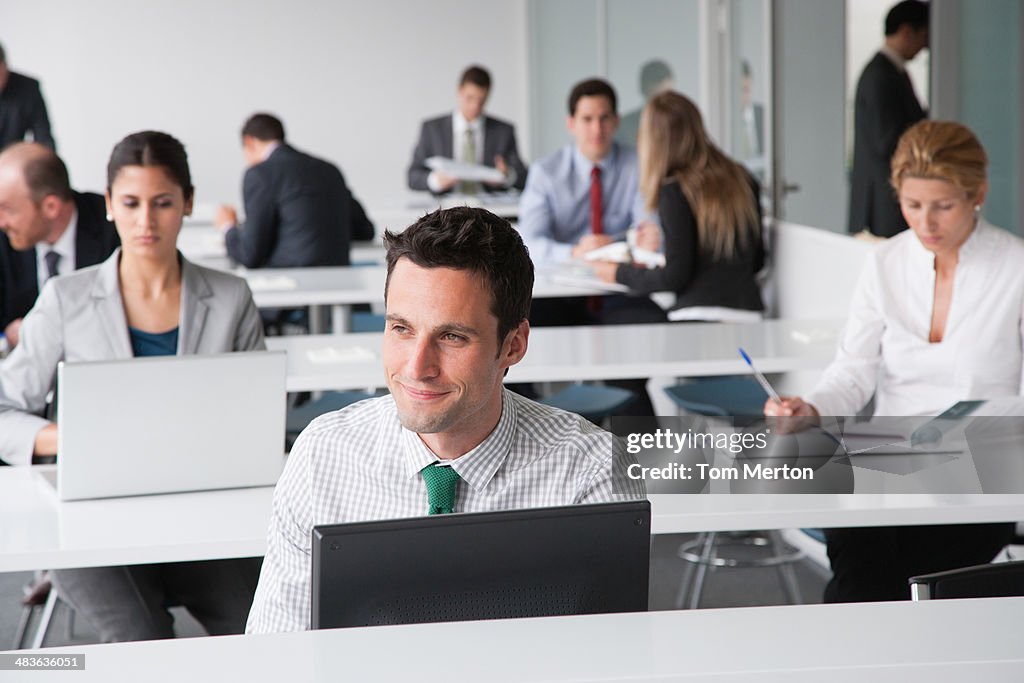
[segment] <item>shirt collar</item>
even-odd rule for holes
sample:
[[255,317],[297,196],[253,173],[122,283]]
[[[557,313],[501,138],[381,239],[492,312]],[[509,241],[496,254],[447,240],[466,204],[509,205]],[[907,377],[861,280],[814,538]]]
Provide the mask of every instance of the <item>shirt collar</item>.
[[906,71],[906,59],[896,51],[887,45],[883,44],[879,51],[886,57],[902,72]]
[[[987,225],[983,219],[978,218],[974,228],[964,243],[960,246],[957,256],[958,267],[970,262],[983,252],[983,245],[985,241],[984,233],[991,228]],[[928,269],[934,269],[934,253],[924,247],[912,230],[908,229],[908,240],[911,246],[912,258],[922,266]]]
[[[497,424],[490,434],[478,445],[460,457],[441,463],[451,466],[470,487],[477,491],[484,489],[507,459],[510,453],[517,422],[517,413],[514,400],[510,398],[509,390],[502,389],[502,410]],[[426,466],[440,460],[423,442],[418,434],[402,427],[402,445],[407,477],[412,478]]]
[[455,132],[458,134],[463,134],[467,129],[471,129],[475,133],[479,132],[481,128],[483,118],[482,114],[473,121],[471,122],[467,121],[460,111],[456,110],[453,113],[453,120]]
[[54,244],[50,245],[44,243],[40,245],[44,254],[51,250],[58,252],[63,257],[68,257],[73,256],[76,242],[77,222],[78,215],[77,208],[75,208],[65,229],[61,236]]
[[609,169],[614,167],[618,152],[618,147],[617,143],[613,143],[607,155],[596,163],[592,162],[582,154],[576,145],[572,145],[572,157],[573,165],[579,178],[589,183],[592,169],[596,166],[602,169],[602,178]]
[[264,162],[281,146],[282,142],[280,141],[272,141],[266,148],[260,162]]

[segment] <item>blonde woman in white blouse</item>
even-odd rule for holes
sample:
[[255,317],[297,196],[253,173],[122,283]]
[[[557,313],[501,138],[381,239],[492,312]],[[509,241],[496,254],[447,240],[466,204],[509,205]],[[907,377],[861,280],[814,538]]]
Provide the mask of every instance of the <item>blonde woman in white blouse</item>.
[[[935,415],[958,401],[1021,395],[1024,336],[1024,241],[982,220],[980,212],[988,191],[986,153],[971,130],[954,122],[922,121],[905,131],[893,156],[891,181],[910,229],[880,245],[868,261],[851,303],[850,315],[837,355],[814,390],[804,398],[790,397],[765,402],[766,416],[855,415],[874,395],[876,416]],[[825,592],[826,601],[888,600],[909,598],[909,576],[990,561],[1012,536],[1013,524],[825,530],[834,575]]]

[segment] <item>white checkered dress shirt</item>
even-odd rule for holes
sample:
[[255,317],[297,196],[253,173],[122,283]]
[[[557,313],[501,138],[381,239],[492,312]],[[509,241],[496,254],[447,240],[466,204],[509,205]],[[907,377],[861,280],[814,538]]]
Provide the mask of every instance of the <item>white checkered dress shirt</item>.
[[[421,516],[428,513],[427,493],[420,469],[439,460],[414,433],[401,427],[393,398],[388,396],[364,401],[318,418],[298,437],[275,492],[267,552],[247,625],[246,632],[296,631],[310,628],[311,590],[311,532],[314,525]],[[574,414],[541,405],[505,390],[501,416],[495,430],[473,450],[450,462],[461,478],[456,495],[455,512],[471,512],[603,502],[645,497],[644,483],[621,476],[625,454],[621,441]],[[613,473],[613,454],[620,466]]]

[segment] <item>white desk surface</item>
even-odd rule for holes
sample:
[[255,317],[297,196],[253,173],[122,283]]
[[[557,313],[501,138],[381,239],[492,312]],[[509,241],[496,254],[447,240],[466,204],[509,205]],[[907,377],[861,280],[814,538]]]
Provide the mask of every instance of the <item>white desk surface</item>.
[[[749,324],[693,324],[677,323],[630,325],[534,328],[530,332],[529,348],[524,360],[509,370],[507,382],[606,380],[645,377],[688,377],[750,373],[736,348],[743,346],[761,371],[769,373],[822,369],[833,359],[841,321],[791,321],[773,320]],[[286,350],[288,357],[288,391],[352,390],[383,385],[383,370],[380,359],[381,333],[354,333],[338,335],[310,335],[267,338],[270,350]],[[338,362],[313,362],[309,353],[333,350],[337,351]],[[359,349],[358,357],[353,357],[353,351]]]
[[[405,681],[441,679],[449,683],[465,681],[572,681],[707,680],[737,682],[762,681],[929,681],[1024,681],[1024,657],[1019,626],[1024,617],[1024,598],[766,607],[581,616],[346,629],[313,632],[215,637],[49,649],[42,654],[77,653],[85,655],[85,672],[4,672],[6,681],[76,680],[87,681],[133,680],[156,681],[219,680],[250,681]],[[443,664],[436,663],[440,652],[446,656]]]
[[[60,502],[31,468],[0,467],[0,568],[0,572],[259,556],[265,554],[267,529],[271,511],[272,487],[69,502]],[[1024,520],[1024,495],[933,495],[923,494],[833,495],[662,495],[652,495],[652,534],[798,527],[991,522]]]
[[[249,282],[254,300],[259,307],[289,307],[327,305],[343,305],[363,303],[383,303],[386,274],[386,266],[339,266],[310,268],[265,268],[236,272]],[[558,269],[537,269],[533,293],[534,298],[567,297],[601,295],[629,291],[624,286],[602,282],[587,273],[585,268],[569,266]]]

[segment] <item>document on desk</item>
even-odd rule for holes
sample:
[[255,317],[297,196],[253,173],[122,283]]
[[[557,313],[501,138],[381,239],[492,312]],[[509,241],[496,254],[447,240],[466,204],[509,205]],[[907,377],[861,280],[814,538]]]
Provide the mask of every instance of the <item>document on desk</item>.
[[375,360],[376,356],[372,351],[360,346],[339,347],[332,346],[316,349],[310,349],[305,353],[310,362],[318,365],[329,364],[338,364],[366,362]]
[[295,290],[298,286],[298,282],[293,278],[282,275],[269,276],[257,275],[246,278],[251,291],[276,291]]
[[502,183],[506,177],[497,169],[483,165],[457,161],[443,157],[436,156],[425,159],[425,165],[429,168],[460,180],[498,183]]
[[637,248],[631,248],[627,242],[618,241],[590,251],[583,257],[588,261],[607,261],[619,263],[636,263],[651,268],[664,267],[666,262],[663,254],[645,249]]

